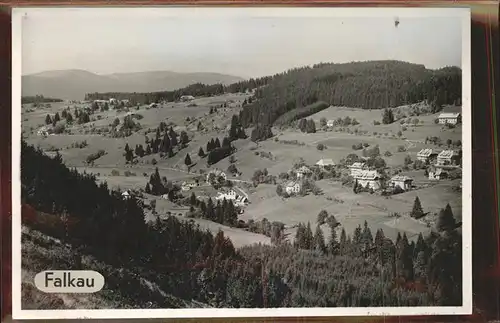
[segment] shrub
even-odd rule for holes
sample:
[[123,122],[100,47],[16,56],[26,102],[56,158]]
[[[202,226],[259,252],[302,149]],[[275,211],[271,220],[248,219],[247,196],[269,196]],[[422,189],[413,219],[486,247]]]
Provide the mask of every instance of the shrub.
[[385,151],[384,154],[384,156],[388,157],[392,156],[392,153],[389,151]]
[[373,122],[374,125],[380,125],[381,123],[379,121],[375,120]]
[[398,147],[397,151],[400,152],[406,152],[406,150],[407,150],[405,146],[402,145],[398,146]]
[[317,149],[321,151],[325,149],[326,147],[324,144],[320,143],[317,145]]
[[157,160],[153,158],[151,161],[152,165],[156,165],[157,164]]
[[111,176],[120,176],[120,172],[117,170],[113,169],[111,172]]

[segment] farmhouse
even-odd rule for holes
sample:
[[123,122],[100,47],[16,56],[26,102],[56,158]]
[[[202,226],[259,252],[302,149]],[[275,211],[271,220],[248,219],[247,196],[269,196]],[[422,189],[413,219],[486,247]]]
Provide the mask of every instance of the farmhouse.
[[443,112],[445,113],[441,113],[438,117],[438,120],[439,124],[451,124],[455,125],[461,122],[461,114],[459,113]]
[[454,165],[458,163],[459,161],[459,154],[457,151],[453,150],[444,150],[438,154],[437,159],[437,165]]
[[363,171],[368,169],[365,163],[361,162],[356,162],[349,166],[349,168],[351,172],[351,176],[355,177],[358,174]]
[[301,166],[296,172],[297,179],[298,178],[303,178],[305,176],[312,174],[312,171],[306,166]]
[[437,153],[432,150],[434,149],[428,148],[424,148],[417,153],[417,160],[419,160],[423,162],[427,162],[429,161],[437,155]]
[[433,167],[429,170],[428,175],[429,180],[437,180],[446,179],[448,174],[443,168],[439,167]]
[[122,193],[122,197],[125,199],[129,199],[131,196],[129,192],[127,191],[126,191]]
[[381,177],[379,173],[375,170],[361,170],[353,176],[354,178],[361,187],[377,190],[381,187]]
[[118,103],[117,99],[113,98],[110,98],[109,101],[110,104],[114,105]]
[[322,159],[320,160],[315,164],[321,167],[330,166],[334,166],[335,164],[332,159]]
[[214,198],[217,200],[224,200],[222,199],[231,200],[235,200],[237,197],[238,196],[234,190],[230,190],[226,192],[219,192],[217,196]]
[[180,100],[184,102],[187,101],[191,101],[195,99],[193,96],[189,95],[184,95],[186,96],[182,96],[181,95]]
[[393,177],[390,180],[390,184],[392,188],[394,188],[398,187],[405,191],[411,189],[412,187],[413,179],[409,177],[405,176],[398,175]]
[[285,192],[290,195],[293,194],[298,194],[301,190],[301,184],[298,182],[290,181],[292,182],[288,182],[285,187]]
[[327,123],[327,127],[331,127],[330,128],[335,126],[335,120],[328,120]]

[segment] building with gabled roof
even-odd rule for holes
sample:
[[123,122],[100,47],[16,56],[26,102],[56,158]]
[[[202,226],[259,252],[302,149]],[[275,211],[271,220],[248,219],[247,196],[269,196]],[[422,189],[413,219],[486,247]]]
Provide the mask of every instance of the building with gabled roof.
[[302,187],[300,183],[301,182],[293,181],[289,181],[285,186],[285,192],[290,195],[300,193]]
[[301,166],[298,170],[297,168],[296,174],[297,178],[303,178],[305,176],[312,174],[311,168],[310,170],[307,166]]
[[442,150],[437,156],[437,165],[453,165],[458,163],[459,155],[459,153],[455,150]]
[[461,113],[446,112],[442,112],[438,117],[438,120],[439,124],[453,124],[453,125],[457,124],[461,122]]
[[355,176],[359,173],[364,170],[368,170],[366,163],[362,162],[356,162],[354,163],[348,167],[350,169],[351,175],[352,176],[354,177]]
[[413,179],[407,176],[399,175],[395,175],[397,176],[393,176],[390,180],[390,185],[393,189],[394,188],[398,187],[405,191],[406,191],[412,188]]
[[421,149],[417,154],[417,160],[419,160],[423,162],[427,162],[431,159],[435,157],[437,154],[433,149],[429,148],[423,148],[425,149]]
[[335,164],[333,160],[331,159],[322,159],[320,160],[315,164],[321,167],[330,166],[334,166]]
[[376,190],[381,188],[381,175],[375,170],[360,170],[354,175],[353,176],[355,180],[361,187]]
[[431,167],[431,168],[428,173],[428,176],[429,180],[437,180],[446,179],[448,176],[448,174],[443,168],[439,167]]

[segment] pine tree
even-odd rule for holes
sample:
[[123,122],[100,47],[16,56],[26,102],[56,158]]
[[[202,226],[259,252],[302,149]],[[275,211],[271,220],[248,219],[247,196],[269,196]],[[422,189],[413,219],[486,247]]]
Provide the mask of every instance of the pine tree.
[[60,116],[58,112],[57,111],[54,117],[54,120],[56,123],[60,121]]
[[215,148],[218,149],[216,148],[221,148],[221,144],[218,137],[217,139],[216,137],[215,144]]
[[190,197],[190,205],[194,206],[197,205],[197,201],[198,201],[194,192],[193,191]]
[[189,143],[189,139],[188,135],[186,131],[182,131],[180,137],[180,141],[183,146],[185,146]]
[[198,152],[198,156],[202,158],[205,156],[205,152],[203,151],[202,147],[200,147]]
[[151,194],[151,190],[150,185],[151,184],[147,183],[145,188],[145,192],[148,194]]
[[305,232],[305,249],[313,249],[314,247],[314,236],[311,227],[310,222],[308,222]]
[[445,208],[441,210],[440,210],[437,221],[436,226],[436,228],[439,232],[448,231],[452,230],[456,228],[456,221],[453,214],[451,207],[448,203]]
[[46,125],[50,125],[52,123],[52,119],[48,113],[46,116],[46,117],[45,121]]
[[414,204],[411,212],[411,216],[417,219],[421,218],[424,214],[420,201],[418,196],[417,196],[414,201]]
[[177,137],[177,135],[171,126],[169,133],[170,140],[171,142],[171,146],[177,146],[178,142]]
[[337,236],[335,228],[336,227],[330,226],[330,238],[328,242],[328,249],[330,253],[334,255],[338,255],[340,252],[340,245],[338,241],[337,240]]
[[73,118],[72,114],[68,111],[67,115],[66,116],[66,122],[69,124],[73,123]]
[[324,235],[322,230],[319,224],[318,223],[314,236],[314,240],[313,247],[317,250],[323,252],[326,250]]
[[132,161],[134,157],[133,152],[130,148],[128,144],[129,143],[126,143],[125,150],[125,156],[126,162],[132,162]]
[[369,228],[366,220],[365,219],[362,235],[362,242],[365,248],[366,249],[370,248],[373,243],[373,237],[370,228]]
[[186,154],[185,161],[184,161],[186,166],[190,166],[192,163],[192,161],[189,155],[190,154]]
[[346,233],[344,228],[342,228],[341,233],[339,244],[340,252],[341,255],[343,255],[346,253],[347,249],[347,238]]

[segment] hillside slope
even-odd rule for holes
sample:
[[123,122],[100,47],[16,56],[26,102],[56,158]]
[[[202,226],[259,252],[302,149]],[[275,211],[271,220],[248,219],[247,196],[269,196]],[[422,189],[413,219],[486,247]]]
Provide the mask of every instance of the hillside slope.
[[335,106],[342,106],[355,107],[366,109],[378,109],[399,106],[429,100],[437,111],[445,104],[457,103],[461,97],[461,69],[454,67],[448,67],[437,70],[430,70],[421,65],[398,61],[370,61],[341,64],[318,64],[311,67],[304,67],[290,70],[284,73],[278,74],[266,81],[267,84],[256,91],[256,101],[245,107],[241,114],[241,122],[246,126],[253,124],[272,124],[282,115],[292,110],[303,107],[318,101],[324,101]]
[[82,70],[61,70],[59,71],[50,71],[34,74],[22,76],[22,95],[27,96],[42,95],[48,97],[67,99],[80,100],[84,99],[86,93],[101,92],[146,92],[166,90],[172,90],[184,87],[194,83],[213,84],[219,83],[224,84],[229,84],[243,80],[240,77],[215,73],[179,73],[168,71],[160,71],[129,73],[118,73],[106,75],[100,75]]
[[[22,232],[22,305],[22,309],[104,309],[133,308],[181,308],[206,307],[203,303],[182,300],[167,294],[154,283],[123,268],[115,268],[95,259],[89,255],[85,255],[56,239],[23,225]],[[97,271],[105,277],[106,284],[102,291],[92,294],[46,294],[38,290],[34,284],[34,278],[37,273],[46,270],[64,270],[66,269],[80,269]],[[75,261],[78,257],[81,262],[81,268],[76,268]]]

